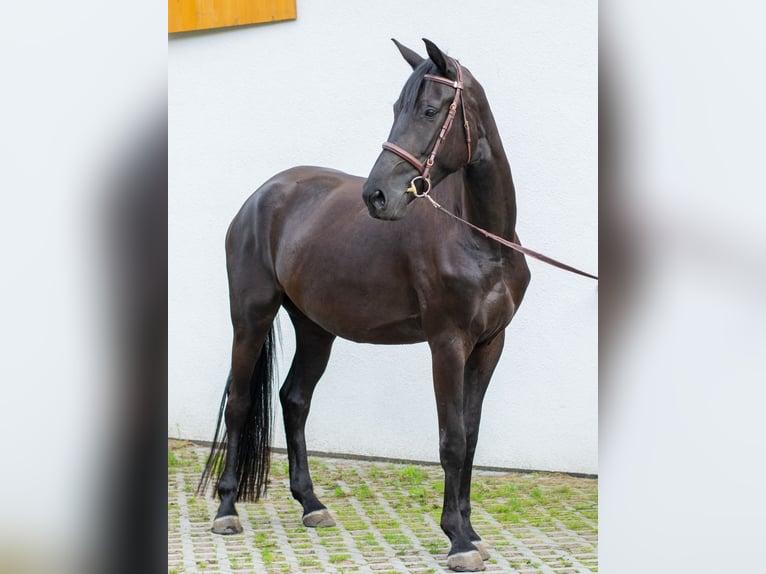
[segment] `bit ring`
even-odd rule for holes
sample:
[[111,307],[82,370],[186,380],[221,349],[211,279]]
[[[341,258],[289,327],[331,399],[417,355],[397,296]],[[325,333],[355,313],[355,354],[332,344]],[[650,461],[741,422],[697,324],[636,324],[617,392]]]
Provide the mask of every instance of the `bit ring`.
[[[424,177],[419,175],[412,179],[408,191],[412,193],[417,197],[423,197],[429,194],[431,190],[431,182],[430,177]],[[426,184],[426,189],[422,193],[418,193],[415,183],[418,180],[423,180]]]

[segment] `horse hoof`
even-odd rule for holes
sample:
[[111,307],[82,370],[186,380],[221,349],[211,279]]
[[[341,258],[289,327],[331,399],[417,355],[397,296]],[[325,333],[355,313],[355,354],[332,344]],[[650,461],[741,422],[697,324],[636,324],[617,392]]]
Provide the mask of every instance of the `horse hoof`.
[[319,509],[321,510],[314,511],[304,515],[302,520],[305,527],[331,527],[336,525],[336,523],[332,516],[327,509]]
[[481,540],[472,541],[472,543],[476,548],[481,556],[482,560],[486,561],[490,558],[490,554],[487,545]]
[[234,515],[216,518],[211,529],[212,533],[223,535],[228,535],[241,533],[243,529],[239,520],[238,516]]
[[463,552],[450,555],[447,559],[447,567],[452,570],[458,572],[472,572],[485,570],[485,566],[481,555],[478,551],[474,550],[473,551]]

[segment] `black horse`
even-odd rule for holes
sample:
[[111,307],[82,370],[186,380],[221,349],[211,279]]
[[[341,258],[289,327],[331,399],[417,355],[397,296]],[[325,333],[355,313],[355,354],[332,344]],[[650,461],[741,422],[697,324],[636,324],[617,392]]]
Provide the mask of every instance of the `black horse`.
[[269,467],[274,319],[280,307],[285,308],[296,330],[296,353],[280,394],[286,432],[291,492],[303,507],[305,526],[332,526],[335,520],[314,493],[308,467],[304,431],[314,388],[325,370],[335,337],[375,344],[406,344],[426,341],[430,346],[439,428],[439,450],[445,481],[441,526],[451,542],[447,565],[454,570],[481,571],[488,552],[471,524],[470,492],[472,468],[484,395],[503,348],[506,328],[522,301],[531,276],[523,255],[505,248],[420,201],[407,208],[417,198],[432,193],[444,208],[495,234],[517,241],[515,192],[510,167],[483,89],[469,71],[426,39],[427,59],[394,41],[413,71],[394,107],[395,124],[367,180],[322,167],[295,167],[272,177],[247,200],[230,225],[225,241],[233,334],[232,365],[220,409],[214,444],[199,487],[203,490],[215,474],[220,505],[211,530],[222,535],[241,532],[234,501],[257,500],[265,490]]

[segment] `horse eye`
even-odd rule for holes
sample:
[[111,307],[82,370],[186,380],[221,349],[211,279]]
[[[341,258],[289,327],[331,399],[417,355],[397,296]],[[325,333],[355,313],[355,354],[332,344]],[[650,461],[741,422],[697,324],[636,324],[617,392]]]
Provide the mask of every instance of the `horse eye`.
[[427,107],[424,113],[426,117],[431,118],[435,117],[437,115],[438,111],[438,110],[432,107]]

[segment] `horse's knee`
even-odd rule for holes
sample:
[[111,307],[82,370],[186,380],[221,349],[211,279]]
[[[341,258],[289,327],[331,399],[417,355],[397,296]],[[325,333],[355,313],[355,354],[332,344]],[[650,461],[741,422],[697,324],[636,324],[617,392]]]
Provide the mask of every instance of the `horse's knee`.
[[440,458],[442,466],[445,471],[462,467],[464,463],[466,454],[467,444],[466,438],[464,433],[454,432],[444,432],[440,440]]

